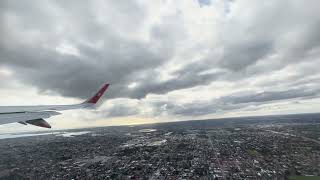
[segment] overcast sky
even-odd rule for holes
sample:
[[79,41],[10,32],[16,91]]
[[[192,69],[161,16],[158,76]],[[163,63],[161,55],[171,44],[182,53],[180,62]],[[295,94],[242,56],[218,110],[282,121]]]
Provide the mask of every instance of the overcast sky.
[[[0,43],[0,93],[1,105],[26,105],[78,103],[84,100],[98,89],[105,82],[112,83],[98,111],[71,111],[48,120],[55,129],[91,126],[148,123],[178,120],[255,115],[320,112],[320,70],[320,0],[314,0],[210,0],[115,0],[70,0],[66,1],[52,0],[35,0],[31,1],[11,0],[1,0],[0,5],[1,38]],[[0,132],[6,132],[10,130],[38,130],[38,127],[25,127],[19,124],[0,125]]]

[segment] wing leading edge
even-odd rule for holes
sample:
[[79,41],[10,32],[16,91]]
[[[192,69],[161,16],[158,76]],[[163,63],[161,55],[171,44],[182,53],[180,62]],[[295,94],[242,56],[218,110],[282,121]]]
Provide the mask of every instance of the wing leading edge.
[[59,111],[75,109],[90,108],[94,107],[95,105],[103,95],[109,86],[109,84],[104,84],[99,90],[96,94],[84,102],[79,104],[69,105],[55,105],[33,106],[0,106],[0,124],[5,124],[17,122],[25,125],[30,124],[41,127],[50,128],[52,127],[43,119],[46,119],[60,114],[62,114],[56,111]]

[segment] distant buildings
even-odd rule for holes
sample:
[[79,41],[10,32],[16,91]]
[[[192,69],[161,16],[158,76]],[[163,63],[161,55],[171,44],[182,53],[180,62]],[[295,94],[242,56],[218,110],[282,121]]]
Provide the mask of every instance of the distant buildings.
[[56,179],[139,179],[282,179],[294,175],[320,175],[320,146],[316,136],[320,135],[313,125],[305,125],[252,126],[219,127],[187,128],[171,129],[163,128],[158,129],[124,128],[115,129],[109,128],[92,129],[90,134],[85,134],[75,137],[64,137],[52,135],[45,136],[0,140],[0,178],[5,178]]

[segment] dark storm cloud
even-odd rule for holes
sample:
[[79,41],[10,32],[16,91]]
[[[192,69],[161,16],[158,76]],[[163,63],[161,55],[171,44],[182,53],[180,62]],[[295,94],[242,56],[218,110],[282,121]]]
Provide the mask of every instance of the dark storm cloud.
[[[320,43],[319,35],[320,25],[320,15],[315,7],[320,5],[319,1],[310,1],[310,4],[304,4],[298,1],[294,2],[293,1],[270,1],[265,4],[259,4],[256,2],[252,2],[252,9],[248,11],[234,14],[235,17],[228,19],[226,24],[221,28],[220,39],[224,53],[218,63],[222,66],[236,72],[239,71],[247,71],[249,66],[253,66],[260,61],[266,61],[266,58],[276,55],[282,56],[276,64],[269,64],[269,66],[253,70],[260,73],[265,71],[269,72],[278,70],[293,63],[301,62],[311,51],[319,47]],[[243,4],[249,3],[244,1]],[[216,57],[209,57],[213,59]]]
[[[81,43],[77,43],[76,48],[80,51],[81,57],[71,55],[61,54],[52,49],[43,48],[40,44],[26,45],[22,42],[20,43],[10,44],[15,40],[13,36],[6,37],[1,44],[1,65],[6,65],[14,70],[16,78],[26,83],[34,85],[41,91],[50,91],[57,92],[64,96],[70,96],[83,98],[88,96],[88,93],[93,92],[98,86],[106,81],[112,84],[108,98],[120,97],[142,98],[151,93],[165,93],[173,90],[190,87],[210,81],[211,75],[194,76],[191,71],[188,73],[177,73],[177,78],[169,81],[161,82],[156,78],[159,74],[154,73],[151,70],[161,66],[169,60],[173,54],[174,46],[174,41],[184,36],[184,29],[180,28],[179,24],[175,24],[174,19],[179,20],[179,16],[173,17],[165,17],[165,23],[156,25],[152,30],[151,35],[155,39],[148,43],[140,42],[136,40],[127,40],[108,26],[103,26],[87,19],[93,15],[84,8],[85,4],[73,6],[69,1],[64,8],[70,7],[70,11],[62,10],[70,20],[75,21],[75,28],[72,32],[79,33],[82,39],[95,42],[99,36],[99,40],[103,41],[103,46],[97,49]],[[51,16],[34,7],[30,7],[31,11],[29,14],[27,10],[20,11],[24,6],[19,3],[8,3],[7,11],[19,17],[19,23],[28,24],[27,28],[23,25],[21,30],[38,30],[48,26],[54,28],[54,25],[47,24],[46,18],[51,19]],[[130,10],[132,14],[129,19],[127,14],[122,21],[126,21],[135,17],[138,19],[137,14],[141,15],[140,20],[144,19],[142,10],[135,5],[135,10],[125,7],[124,10]],[[140,87],[133,89],[128,89],[128,84],[141,80],[138,74],[145,74]],[[56,34],[45,31],[40,33],[40,38],[46,38]],[[72,34],[67,34],[64,36],[72,42],[74,38]],[[39,22],[33,23],[30,17],[36,18],[41,15]],[[61,5],[52,4],[55,6],[61,11]],[[127,6],[129,5],[125,3],[120,6]],[[84,19],[78,18],[85,15]],[[27,13],[27,17],[22,15]],[[48,42],[53,44],[58,42]],[[129,27],[134,26],[130,23]]]
[[224,72],[217,72],[205,74],[201,74],[204,70],[208,70],[207,69],[204,64],[193,63],[188,65],[187,65],[181,69],[172,73],[172,75],[175,77],[171,79],[164,81],[160,81],[152,80],[149,82],[140,87],[135,88],[136,97],[142,98],[144,96],[149,93],[162,94],[164,94],[171,91],[182,89],[190,88],[201,85],[206,85],[224,74]]
[[293,34],[291,38],[292,44],[290,44],[288,48],[289,50],[286,55],[288,55],[287,56],[284,62],[289,63],[300,61],[305,57],[309,55],[309,53],[316,49],[320,47],[320,37],[319,33],[320,29],[320,19],[317,21],[315,21],[309,25],[308,25],[300,30],[301,32],[298,33],[294,36]]
[[89,56],[89,58],[83,57],[84,58],[68,55],[62,55],[56,52],[43,49],[33,49],[25,47],[17,52],[16,50],[2,52],[2,57],[3,59],[1,63],[8,66],[16,69],[15,73],[17,78],[35,85],[42,90],[51,90],[56,91],[66,96],[83,97],[87,97],[89,92],[94,92],[97,87],[106,81],[112,84],[112,88],[110,90],[113,97],[120,97],[130,93],[126,87],[131,80],[134,80],[134,74],[140,71],[156,67],[165,61],[166,58],[149,51],[146,45],[140,44],[133,44],[129,42],[123,42],[126,44],[132,44],[125,50],[119,50],[114,42],[114,48],[111,50],[106,49],[101,52],[95,52],[100,55],[97,57]]
[[225,47],[225,52],[222,58],[219,63],[221,66],[229,69],[233,71],[237,71],[242,70],[248,66],[253,64],[271,53],[273,46],[271,42],[249,42],[245,43],[242,43]]
[[[97,24],[93,21],[87,22],[76,23],[76,25],[81,24],[82,30],[89,28],[91,35],[100,34],[100,38],[104,43],[103,47],[99,49],[93,48],[84,44],[77,44],[82,57],[61,54],[52,49],[43,48],[40,44],[33,44],[33,46],[29,46],[22,43],[11,44],[15,39],[11,37],[4,38],[1,42],[0,53],[1,51],[1,64],[13,69],[16,77],[20,80],[38,87],[41,91],[55,91],[65,96],[82,97],[87,97],[89,92],[94,91],[98,86],[106,81],[112,84],[112,88],[110,88],[110,93],[111,97],[128,97],[137,98],[136,96],[142,97],[146,95],[128,91],[127,85],[135,79],[135,74],[141,71],[148,71],[148,69],[155,68],[167,61],[171,57],[170,47],[168,46],[169,51],[166,50],[154,51],[151,44],[134,41],[129,41],[115,33],[112,30]],[[13,8],[19,9],[23,7],[20,2],[16,4],[8,4],[8,10],[21,12]],[[81,16],[87,10],[77,5],[70,9],[75,9],[77,15]],[[38,29],[39,24],[34,24],[23,16],[19,19],[23,22],[28,21],[32,29]],[[42,13],[34,9],[31,16],[34,18],[39,17]],[[52,33],[46,34],[46,31],[42,36],[50,36]],[[133,12],[134,16],[136,16],[136,12]],[[85,33],[80,34],[89,35]]]

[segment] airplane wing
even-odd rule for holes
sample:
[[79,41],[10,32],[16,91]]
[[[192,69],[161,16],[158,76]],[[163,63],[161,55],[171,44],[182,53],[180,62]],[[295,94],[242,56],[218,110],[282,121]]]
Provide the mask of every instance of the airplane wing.
[[32,106],[0,106],[0,125],[5,124],[17,122],[25,125],[30,124],[41,127],[50,128],[52,127],[43,119],[46,119],[60,114],[62,114],[56,111],[60,111],[73,109],[90,108],[92,108],[97,103],[109,86],[109,84],[104,84],[96,94],[84,102],[79,104],[69,105],[54,105]]

